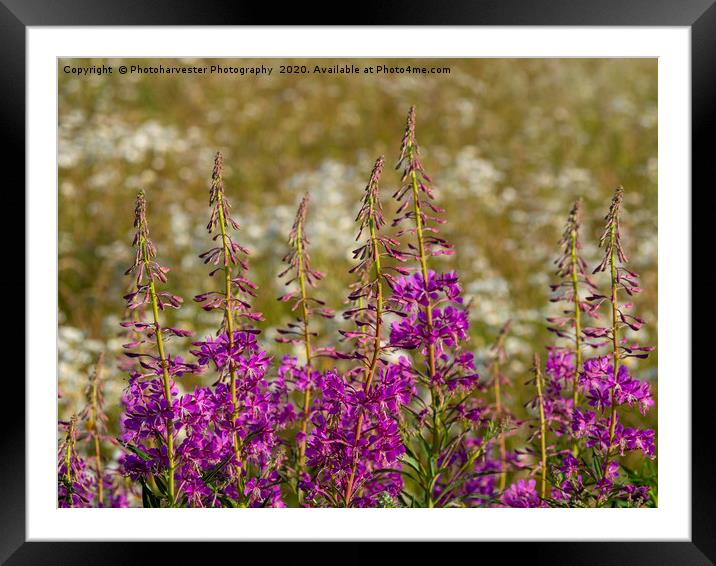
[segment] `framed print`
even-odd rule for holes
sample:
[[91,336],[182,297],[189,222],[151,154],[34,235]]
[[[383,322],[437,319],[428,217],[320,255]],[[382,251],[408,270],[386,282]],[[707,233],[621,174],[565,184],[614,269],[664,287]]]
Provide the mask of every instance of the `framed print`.
[[[346,26],[291,9],[270,16],[260,7],[150,3],[142,8],[79,1],[63,4],[2,0],[0,26],[7,186],[25,186],[25,232],[25,286],[25,382],[7,378],[8,397],[25,412],[5,419],[1,559],[9,564],[149,561],[156,550],[184,564],[207,559],[204,547],[176,542],[346,542],[361,561],[377,542],[493,542],[518,559],[548,564],[709,564],[716,560],[714,494],[707,459],[710,381],[692,370],[691,185],[706,172],[706,136],[713,121],[716,8],[707,0],[670,5],[658,3],[459,3],[437,10],[418,3],[370,8],[370,17]],[[405,561],[417,547],[383,547],[385,554]],[[305,553],[284,544],[289,558]]]

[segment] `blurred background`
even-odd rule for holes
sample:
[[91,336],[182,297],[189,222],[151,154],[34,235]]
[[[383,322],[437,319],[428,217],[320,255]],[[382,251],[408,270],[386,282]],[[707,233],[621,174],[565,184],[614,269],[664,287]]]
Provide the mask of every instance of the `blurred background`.
[[[265,314],[264,343],[275,354],[287,353],[287,347],[274,344],[275,328],[291,319],[286,304],[276,300],[285,287],[277,279],[297,204],[305,192],[312,194],[307,226],[315,268],[328,273],[316,294],[340,312],[346,295],[359,203],[375,157],[384,154],[389,164],[397,162],[408,106],[417,106],[417,134],[426,170],[433,178],[438,204],[447,209],[443,235],[455,244],[456,255],[433,262],[434,269],[458,269],[466,296],[472,299],[472,347],[483,362],[504,321],[513,319],[512,332],[506,344],[515,410],[519,414],[532,351],[540,351],[553,339],[545,328],[545,318],[556,311],[548,300],[562,226],[576,197],[584,197],[583,255],[593,269],[601,256],[596,246],[614,188],[622,183],[626,191],[622,238],[633,269],[640,273],[644,292],[635,298],[635,309],[649,324],[638,334],[641,343],[657,345],[657,59],[517,59],[359,60],[357,64],[408,64],[449,66],[450,75],[280,75],[279,64],[314,65],[316,60],[218,60],[223,65],[271,65],[272,76],[118,74],[80,77],[59,72],[59,357],[60,419],[83,407],[82,390],[100,351],[106,352],[107,405],[114,416],[127,376],[116,368],[123,340],[118,336],[130,279],[122,274],[133,261],[131,245],[134,198],[139,187],[147,191],[151,232],[161,263],[171,267],[167,289],[185,298],[183,309],[165,316],[202,336],[214,334],[220,315],[203,312],[191,298],[218,285],[197,255],[209,247],[207,232],[209,184],[215,151],[224,153],[226,190],[242,228],[237,240],[251,250],[250,276],[260,287],[255,306]],[[67,59],[58,65],[183,64],[213,64],[210,60]],[[390,197],[399,183],[399,173],[387,167],[382,182],[385,212],[389,219],[397,207]],[[656,381],[657,353],[633,365],[636,376]],[[321,329],[320,344],[334,343],[341,317]],[[172,355],[188,353],[189,341],[169,345]],[[344,64],[352,60],[320,60],[321,65]],[[656,427],[656,410],[642,420]]]

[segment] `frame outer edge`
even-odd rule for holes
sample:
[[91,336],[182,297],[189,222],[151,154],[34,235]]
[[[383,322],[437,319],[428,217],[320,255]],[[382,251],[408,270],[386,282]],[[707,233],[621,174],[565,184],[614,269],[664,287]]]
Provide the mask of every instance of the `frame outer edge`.
[[217,0],[155,0],[137,3],[90,0],[1,0],[28,26],[92,25],[326,25],[442,25],[617,26],[641,25],[656,26],[690,26],[714,0],[572,0],[455,0],[439,3],[428,0],[392,0],[388,3],[369,0],[362,2],[360,8],[352,10],[352,20],[347,20],[328,3],[286,3],[277,11],[274,3],[224,2]]
[[[25,25],[0,1],[0,91],[3,95],[0,105],[0,129],[5,139],[5,148],[0,154],[0,166],[3,173],[2,183],[6,195],[25,195]],[[3,381],[3,397],[6,401],[0,443],[0,484],[2,488],[2,498],[0,502],[0,563],[4,562],[10,554],[24,543],[25,534],[25,381],[18,372],[8,372]],[[7,285],[13,285],[17,293],[22,287],[23,299],[27,298],[24,287],[26,263],[24,259],[21,275],[18,268]],[[24,250],[25,232],[14,226],[5,232],[16,242],[21,241]],[[23,200],[22,213],[12,206],[12,216],[8,213],[6,220],[24,218],[25,205]],[[19,246],[15,246],[11,253],[18,255]],[[23,348],[23,366],[26,352]]]
[[[713,171],[713,148],[716,120],[716,4],[712,4],[693,25],[691,30],[692,82],[692,215],[695,185],[700,185],[703,194],[713,193],[714,178]],[[712,420],[715,390],[713,377],[709,371],[693,372],[694,349],[692,344],[692,477],[692,541],[712,562],[716,562],[716,491],[713,468],[709,461],[713,451]],[[698,253],[692,250],[692,267],[695,259],[709,257],[714,252]],[[692,340],[696,339],[705,344],[705,333],[694,332],[692,323]],[[692,246],[699,241],[692,236]],[[692,228],[695,223],[692,217]]]
[[[25,170],[16,164],[25,162],[24,126],[25,108],[25,25],[7,7],[4,2],[0,2],[0,92],[6,93],[4,104],[0,106],[0,125],[6,133],[7,147],[0,158],[4,166],[6,187],[25,187]],[[709,174],[712,153],[707,149],[716,121],[716,72],[716,5],[710,0],[699,4],[710,5],[692,25],[692,162],[693,176]],[[24,404],[15,403],[23,417],[14,426],[6,421],[0,440],[0,472],[4,495],[0,509],[0,523],[3,527],[0,539],[0,563],[4,563],[12,553],[19,550],[10,562],[20,564],[30,547],[51,546],[70,550],[65,543],[43,545],[39,543],[23,545],[25,538],[25,455]],[[683,554],[683,559],[690,555],[693,562],[703,564],[705,558],[713,563],[716,552],[714,533],[716,526],[716,492],[713,487],[712,474],[705,455],[693,450],[692,493],[699,495],[693,499],[692,533],[693,547]],[[710,446],[712,441],[705,436],[711,428],[708,419],[711,411],[707,406],[714,388],[709,377],[705,375],[700,381],[694,381],[694,390],[699,390],[699,395],[694,395],[693,428],[693,446]],[[62,25],[74,17],[69,9],[65,16],[50,15],[48,19],[37,20],[37,14],[27,14],[30,23],[44,25]],[[10,398],[25,400],[24,382],[15,378],[6,380]],[[60,551],[56,558],[69,557],[70,553]],[[113,546],[90,542],[108,550]],[[39,4],[35,1],[28,1],[31,10]],[[661,20],[669,15],[663,13],[656,18]],[[74,2],[77,9],[81,2]]]

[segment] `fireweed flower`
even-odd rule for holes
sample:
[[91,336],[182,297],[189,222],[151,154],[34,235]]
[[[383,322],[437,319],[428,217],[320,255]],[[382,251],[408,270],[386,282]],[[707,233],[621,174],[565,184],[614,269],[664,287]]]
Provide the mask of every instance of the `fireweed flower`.
[[[248,250],[234,240],[228,229],[239,230],[239,224],[231,216],[231,206],[225,193],[223,155],[216,153],[209,192],[210,217],[207,229],[216,245],[200,255],[204,263],[214,266],[209,276],[220,274],[223,278],[223,290],[203,293],[194,297],[206,311],[221,310],[223,315],[217,337],[195,342],[196,349],[192,351],[201,366],[213,366],[219,377],[214,390],[202,389],[181,400],[187,433],[185,453],[189,462],[200,456],[201,477],[190,473],[185,480],[188,497],[194,504],[225,505],[235,500],[241,506],[269,505],[281,506],[279,482],[273,473],[276,463],[273,452],[277,442],[273,420],[272,395],[265,377],[272,359],[257,341],[258,330],[251,324],[263,318],[262,314],[251,310],[250,299],[255,296],[256,287],[246,276]],[[206,482],[204,475],[210,474],[211,482]]]
[[[148,486],[153,482],[172,505],[212,506],[232,505],[235,500],[247,505],[280,505],[280,493],[272,477],[256,477],[262,489],[246,491],[235,469],[240,465],[268,469],[272,466],[274,438],[269,417],[270,395],[264,377],[271,358],[259,347],[253,330],[236,330],[230,336],[223,332],[205,348],[200,359],[201,366],[213,363],[222,376],[233,369],[242,376],[241,384],[233,390],[223,382],[215,388],[197,388],[193,393],[181,395],[172,379],[197,370],[197,366],[185,362],[181,356],[172,357],[164,351],[164,337],[185,337],[187,332],[177,328],[162,329],[158,322],[158,311],[167,304],[178,305],[181,300],[154,301],[153,282],[150,278],[147,294],[155,316],[155,324],[132,321],[131,327],[162,344],[158,356],[128,352],[140,359],[140,369],[133,372],[123,399],[124,406],[122,439],[130,452],[123,459],[123,468],[130,477],[141,482],[147,499],[156,492]],[[146,250],[154,250],[148,243],[143,203],[138,209],[138,243]],[[168,270],[150,265],[149,269],[135,266],[136,272],[165,274]],[[242,449],[240,462],[235,455],[235,439],[241,442]],[[256,493],[270,493],[270,499],[256,500]],[[237,415],[235,398],[241,400],[242,412]],[[162,476],[167,480],[166,494],[160,482]],[[152,251],[142,255],[151,262],[154,256]]]
[[567,340],[571,345],[563,347],[552,347],[551,350],[570,356],[574,359],[569,384],[571,388],[573,405],[576,406],[578,401],[578,377],[583,361],[583,343],[587,337],[582,334],[582,313],[592,317],[597,317],[595,305],[582,299],[580,288],[591,293],[596,293],[598,289],[587,272],[587,265],[580,253],[582,246],[579,236],[581,225],[581,210],[582,202],[579,198],[572,207],[559,242],[561,254],[555,261],[557,268],[555,273],[560,282],[550,286],[552,294],[549,302],[564,303],[569,306],[563,311],[561,316],[548,317],[549,325],[548,330]]
[[[424,325],[428,335],[433,335],[433,311],[430,296],[430,279],[427,262],[431,255],[452,254],[452,245],[437,236],[438,231],[435,225],[445,221],[437,216],[428,216],[427,211],[437,214],[445,211],[433,203],[434,193],[430,186],[431,180],[425,171],[419,156],[420,152],[416,136],[416,106],[410,106],[405,129],[401,143],[400,157],[395,169],[402,168],[401,187],[392,195],[400,204],[392,225],[408,224],[396,236],[414,235],[416,242],[409,242],[406,254],[414,258],[419,265],[423,284],[426,292],[420,303],[423,313]],[[427,342],[425,352],[428,378],[431,382],[435,379],[436,369],[436,358],[435,345],[431,342]],[[438,401],[437,392],[431,383],[431,403],[434,408]],[[405,332],[401,338],[406,339]]]
[[85,390],[86,404],[79,416],[90,447],[94,474],[93,483],[95,491],[94,505],[98,507],[127,507],[127,495],[119,476],[115,470],[109,470],[103,467],[102,452],[102,442],[109,442],[116,445],[116,440],[109,435],[107,428],[108,421],[104,406],[103,375],[104,353],[100,353]]
[[546,390],[543,376],[540,356],[536,352],[533,356],[533,379],[527,384],[534,384],[536,391],[536,396],[526,406],[533,408],[537,413],[536,424],[532,427],[535,429],[532,435],[528,439],[528,443],[533,442],[538,436],[539,440],[539,447],[536,452],[539,459],[539,463],[538,470],[541,476],[539,493],[541,501],[545,499],[547,494],[547,466],[548,450],[552,451],[555,447],[547,445],[547,436],[548,428],[547,423],[546,400]]
[[625,406],[638,409],[644,415],[654,404],[648,383],[632,378],[626,365],[620,366],[615,380],[610,357],[604,357],[586,360],[584,370],[580,376],[580,386],[586,393],[586,400],[595,410],[575,410],[572,426],[572,433],[576,438],[585,439],[587,447],[592,447],[602,457],[606,459],[613,447],[617,449],[622,456],[626,450],[638,450],[651,459],[655,454],[654,438],[654,430],[640,430],[629,427],[625,429],[618,421],[619,417],[617,412],[612,430],[611,412],[614,407]]
[[[166,283],[169,269],[158,263],[156,249],[150,238],[146,212],[147,205],[144,192],[140,191],[136,199],[134,227],[136,231],[133,242],[135,249],[135,261],[125,274],[134,276],[135,287],[125,298],[128,309],[151,308],[152,322],[133,320],[122,323],[125,328],[129,328],[141,338],[125,345],[127,355],[138,359],[141,370],[131,370],[130,385],[125,397],[125,414],[122,421],[132,423],[136,430],[151,430],[151,439],[160,445],[155,450],[159,456],[154,459],[154,471],[164,476],[165,489],[160,490],[170,507],[176,504],[175,476],[177,467],[175,446],[177,432],[174,421],[173,392],[174,387],[173,378],[197,370],[196,366],[184,363],[181,357],[172,358],[165,350],[166,341],[174,337],[185,337],[190,333],[186,330],[162,326],[159,313],[167,307],[178,309],[181,305],[182,299],[168,292],[157,290],[157,282]],[[133,452],[132,456],[127,455],[123,462],[132,464],[136,454],[148,454],[151,449],[143,445],[127,447]],[[154,342],[156,354],[145,352],[142,345]],[[143,394],[146,390],[152,394],[146,400],[133,397],[136,393]],[[148,421],[143,424],[137,423],[144,415]],[[134,412],[135,405],[140,407],[139,412]],[[132,475],[131,466],[125,469]],[[137,436],[136,440],[149,438]]]
[[[573,377],[575,370],[574,356],[572,352],[560,349],[549,349],[545,366],[543,398],[546,425],[549,431],[558,437],[568,436],[570,431],[570,425],[573,412]],[[576,384],[579,388],[580,381]]]
[[581,387],[587,392],[587,401],[590,406],[602,411],[607,407],[611,407],[613,402],[617,405],[626,405],[632,408],[637,408],[644,416],[654,404],[651,394],[649,383],[631,377],[627,366],[620,365],[615,379],[613,366],[609,357],[605,356],[598,358],[590,359],[586,361],[584,369],[580,376]]
[[85,460],[79,456],[76,450],[77,418],[74,414],[69,422],[61,422],[60,426],[67,430],[66,436],[59,448],[57,457],[58,465],[58,507],[91,507],[95,489],[93,480],[89,472]]
[[[179,396],[174,405],[175,423],[184,438],[177,448],[178,461],[177,482],[186,503],[191,506],[234,506],[234,501],[243,498],[246,505],[255,506],[271,505],[281,506],[280,493],[272,484],[272,498],[257,500],[255,491],[238,493],[233,468],[233,435],[236,431],[244,441],[244,463],[264,469],[274,466],[274,439],[268,414],[270,399],[262,378],[256,375],[265,369],[255,371],[252,378],[241,383],[240,397],[244,402],[238,421],[233,421],[233,406],[228,385],[220,382],[215,388],[198,387],[191,393]],[[126,412],[136,417],[130,421],[125,421],[125,441],[136,437],[151,437],[153,425],[160,425],[162,420],[155,415],[168,409],[158,395],[143,383],[134,381],[131,386],[144,392],[133,391],[128,397],[133,400],[148,399],[144,404],[136,403]],[[149,449],[144,453],[128,457],[124,463],[135,479],[151,474],[164,465],[166,454],[163,450]],[[253,478],[268,490],[269,477]]]
[[[587,265],[580,253],[582,246],[579,236],[582,212],[582,201],[578,198],[571,210],[559,241],[560,255],[555,261],[558,282],[550,286],[551,293],[550,302],[564,304],[565,308],[560,315],[547,318],[548,330],[567,343],[549,345],[544,375],[544,389],[542,393],[542,409],[547,430],[554,434],[558,442],[562,438],[571,438],[574,453],[578,450],[576,438],[571,435],[571,421],[579,402],[580,384],[579,376],[583,363],[583,351],[585,344],[596,348],[601,345],[598,337],[590,336],[583,328],[583,314],[593,318],[598,318],[598,306],[584,299],[584,292],[596,293],[598,288],[587,272]],[[528,405],[534,410],[539,406],[535,397]],[[562,493],[557,490],[557,497],[562,499]]]
[[296,477],[300,478],[303,471],[308,427],[312,414],[311,399],[316,378],[312,365],[314,356],[329,354],[326,348],[316,349],[312,339],[318,335],[310,325],[311,314],[326,318],[333,318],[334,312],[326,307],[324,302],[309,295],[308,287],[315,288],[318,281],[323,278],[324,274],[312,268],[308,247],[310,243],[306,230],[306,219],[310,197],[307,193],[300,202],[294,223],[289,234],[288,244],[289,250],[282,260],[288,266],[279,274],[279,278],[287,277],[286,286],[293,284],[297,288],[279,297],[279,301],[291,303],[291,311],[298,311],[298,316],[294,322],[289,323],[288,328],[278,330],[279,335],[278,342],[301,345],[305,353],[304,366],[300,369],[293,366],[294,358],[284,358],[280,371],[284,380],[288,376],[295,379],[289,382],[302,393],[303,404],[300,408],[300,426],[296,436],[297,451],[296,458]]
[[587,506],[589,494],[585,487],[585,480],[589,481],[592,477],[592,470],[580,459],[570,454],[565,454],[558,465],[552,466],[553,477],[556,484],[553,488],[551,502],[553,506]]
[[136,494],[133,493],[131,483],[128,482],[128,479],[121,476],[118,470],[114,469],[112,470],[106,470],[102,478],[104,498],[101,507],[108,508],[125,508],[130,506],[130,498],[137,498]]
[[313,476],[302,484],[307,496],[307,500],[332,506],[374,507],[383,493],[397,499],[402,487],[402,479],[397,466],[399,457],[404,453],[397,416],[400,407],[409,400],[412,374],[399,364],[394,364],[387,367],[381,367],[367,393],[362,384],[349,373],[341,375],[334,369],[324,375],[322,410],[315,413],[306,453],[308,463],[313,471]]
[[[178,402],[179,418],[186,430],[186,439],[179,448],[184,461],[191,464],[181,470],[189,503],[195,506],[235,506],[235,501],[241,506],[283,506],[279,484],[274,473],[280,463],[275,452],[276,440],[271,412],[271,398],[264,376],[267,365],[244,375],[236,392],[242,409],[235,420],[231,389],[226,383],[219,383],[213,388],[196,388],[193,394],[184,395]],[[241,475],[246,480],[241,483],[241,492],[237,491],[236,464],[234,449],[234,436],[241,440]]]
[[[475,363],[472,353],[460,351],[459,345],[468,339],[469,322],[457,284],[457,276],[454,272],[438,275],[431,271],[428,274],[428,286],[424,284],[422,277],[419,273],[398,279],[392,299],[399,305],[403,318],[393,323],[390,330],[390,345],[399,348],[418,351],[423,357],[431,347],[437,356],[433,375],[414,367],[415,372],[426,386],[436,388],[441,396],[461,390],[471,390],[477,387],[479,376],[475,371]],[[425,296],[429,285],[431,300],[432,324],[423,310],[423,304],[416,297]]]
[[379,183],[384,161],[382,157],[375,162],[356,221],[360,224],[357,239],[365,238],[353,254],[356,264],[350,271],[358,275],[358,284],[353,286],[349,299],[355,306],[344,312],[344,318],[353,322],[355,330],[341,331],[344,338],[354,343],[353,353],[336,355],[340,358],[352,360],[358,364],[342,375],[334,370],[323,376],[321,410],[314,413],[313,426],[306,452],[308,463],[313,469],[313,476],[302,485],[309,499],[322,501],[331,506],[375,506],[384,493],[397,498],[403,485],[398,468],[398,459],[404,452],[398,422],[399,408],[410,399],[412,374],[406,363],[389,364],[381,357],[386,349],[383,338],[384,318],[387,312],[395,312],[384,296],[384,283],[390,280],[383,262],[388,258],[402,260],[396,241],[379,233],[385,222],[379,196]]
[[[410,466],[410,474],[417,474],[420,492],[416,498],[425,506],[448,506],[465,496],[464,489],[466,481],[485,468],[486,448],[495,431],[482,435],[476,433],[485,423],[484,408],[474,395],[480,387],[473,354],[463,351],[460,346],[468,339],[469,325],[468,312],[464,305],[456,272],[437,273],[428,268],[428,260],[432,256],[452,253],[452,245],[438,236],[436,225],[445,222],[434,214],[445,212],[433,202],[434,198],[430,177],[424,171],[415,134],[415,107],[410,108],[401,147],[400,158],[396,168],[403,168],[402,185],[393,195],[400,204],[392,226],[406,224],[397,236],[407,236],[409,241],[402,255],[415,260],[418,269],[411,273],[403,268],[401,277],[390,281],[393,300],[404,318],[391,324],[389,344],[394,347],[414,351],[425,361],[411,363],[417,387],[405,414],[413,421],[414,430],[406,429],[404,462]],[[436,471],[434,462],[442,465]]]
[[[549,345],[544,375],[544,388],[541,399],[546,429],[555,435],[558,443],[561,438],[572,438],[572,451],[578,452],[577,439],[570,434],[572,417],[579,402],[580,384],[579,376],[583,363],[583,350],[586,345],[596,348],[601,345],[598,337],[588,335],[583,328],[583,315],[598,319],[598,306],[582,298],[585,292],[596,293],[598,288],[587,272],[587,264],[580,254],[582,246],[579,236],[582,212],[582,202],[579,198],[573,205],[559,241],[560,256],[555,260],[557,283],[550,285],[551,294],[550,302],[564,304],[565,308],[559,316],[548,317],[548,330],[567,343]],[[534,410],[538,405],[536,398],[527,405]],[[557,490],[557,498],[563,499],[563,493]],[[558,445],[551,448],[557,452]]]
[[[617,430],[618,420],[618,407],[625,404],[632,406],[637,402],[644,413],[653,403],[649,393],[648,386],[630,378],[627,371],[623,371],[622,361],[628,357],[645,358],[654,347],[629,344],[620,334],[622,328],[628,327],[633,331],[638,331],[644,323],[642,319],[627,312],[631,303],[620,303],[618,296],[619,290],[631,297],[641,291],[638,282],[638,275],[625,267],[627,257],[622,246],[620,221],[624,189],[620,186],[616,190],[608,213],[605,218],[606,224],[605,229],[600,239],[600,245],[605,251],[602,261],[595,269],[594,273],[610,270],[610,297],[596,294],[589,298],[597,307],[603,302],[608,302],[611,307],[611,328],[601,329],[606,338],[610,340],[612,348],[612,361],[611,368],[604,368],[603,360],[598,366],[607,372],[600,375],[602,381],[607,380],[608,393],[605,397],[603,388],[595,387],[590,392],[590,404],[601,409],[609,407],[609,416],[608,439],[604,459],[605,471],[612,455],[612,449],[622,443]],[[594,330],[594,334],[600,334],[599,330]]]
[[501,502],[503,506],[517,508],[527,508],[542,507],[547,505],[542,503],[536,489],[536,481],[533,479],[527,480],[521,479],[510,485],[504,492],[501,497]]
[[[533,363],[534,369],[539,371],[534,380],[527,382],[540,386],[536,395],[527,402],[526,408],[533,412],[536,425],[531,425],[533,432],[527,439],[528,443],[534,443],[539,438],[538,448],[527,447],[527,453],[539,458],[539,469],[542,473],[542,481],[540,495],[544,501],[548,496],[561,497],[562,493],[553,489],[551,494],[546,490],[545,484],[548,471],[553,468],[553,461],[563,455],[572,452],[565,447],[571,443],[573,449],[579,438],[573,431],[573,425],[580,426],[585,422],[579,418],[583,413],[573,411],[572,385],[574,370],[573,353],[567,349],[549,349],[543,374],[537,363]],[[542,441],[550,436],[554,440],[551,442]],[[540,382],[536,381],[539,374]]]
[[[594,413],[582,413],[579,409],[573,410],[571,391],[574,366],[572,359],[572,353],[566,350],[550,350],[545,369],[543,374],[539,354],[534,354],[533,367],[534,379],[527,383],[536,385],[536,394],[525,406],[535,414],[532,434],[528,437],[527,442],[535,446],[526,448],[526,454],[533,454],[539,463],[536,469],[540,474],[540,501],[546,505],[560,506],[571,497],[579,496],[575,501],[581,506],[584,502],[580,500],[583,489],[583,467],[587,463],[572,456],[574,449],[582,435],[576,431],[581,428],[584,432],[594,421]],[[555,472],[555,463],[563,457],[564,469],[557,467]],[[578,490],[569,480],[578,478]],[[565,389],[571,393],[568,399],[563,396]],[[560,443],[571,444],[572,448],[562,447]],[[548,479],[552,487],[548,490]]]
[[563,456],[561,467],[556,466],[555,500],[580,505],[603,505],[612,500],[628,499],[632,504],[645,504],[642,486],[625,484],[617,458],[629,451],[638,451],[651,460],[655,454],[654,431],[625,427],[619,420],[619,407],[639,410],[644,416],[654,404],[648,382],[634,378],[624,360],[629,357],[644,358],[653,348],[628,343],[620,334],[625,325],[637,332],[643,324],[643,320],[627,312],[631,305],[619,302],[620,290],[630,296],[640,292],[637,274],[623,266],[628,261],[621,242],[620,218],[623,199],[623,189],[618,187],[612,200],[600,242],[605,251],[602,262],[594,269],[594,273],[610,271],[610,296],[601,295],[594,286],[590,285],[592,295],[585,298],[589,305],[582,310],[595,316],[602,304],[611,305],[611,327],[587,327],[583,329],[583,336],[597,346],[609,343],[612,354],[584,360],[581,368],[576,367],[571,353],[551,352],[547,365],[547,375],[552,377],[553,388],[548,388],[548,396],[559,402],[558,390],[573,372],[578,372],[578,389],[581,393],[581,400],[587,407],[573,406],[569,427],[563,427],[577,443],[582,443],[587,450],[583,455],[575,443],[574,455]]

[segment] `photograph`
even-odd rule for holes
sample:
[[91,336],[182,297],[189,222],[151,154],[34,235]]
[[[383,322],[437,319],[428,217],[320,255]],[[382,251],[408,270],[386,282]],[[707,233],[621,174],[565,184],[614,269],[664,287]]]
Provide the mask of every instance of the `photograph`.
[[659,59],[655,57],[474,58],[265,58],[57,57],[57,508],[476,508],[487,521],[497,508],[658,508],[658,301]]

